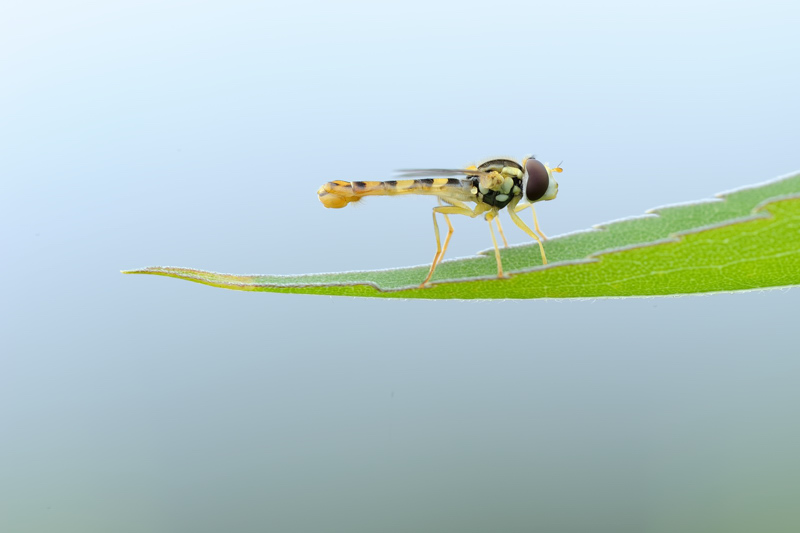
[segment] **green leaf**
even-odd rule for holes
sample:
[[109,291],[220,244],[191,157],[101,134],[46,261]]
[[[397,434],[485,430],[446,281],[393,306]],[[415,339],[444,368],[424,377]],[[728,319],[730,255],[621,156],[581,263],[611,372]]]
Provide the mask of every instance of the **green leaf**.
[[717,200],[656,209],[644,216],[610,223],[585,231],[550,239],[545,244],[549,265],[542,266],[539,248],[534,244],[502,249],[502,262],[510,279],[497,279],[494,254],[443,262],[437,269],[433,287],[417,287],[427,274],[428,266],[384,270],[295,276],[231,275],[178,267],[152,267],[124,272],[173,277],[224,288],[238,290],[354,296],[446,299],[548,298],[646,296],[743,290],[800,284],[800,173],[782,179],[720,195]]

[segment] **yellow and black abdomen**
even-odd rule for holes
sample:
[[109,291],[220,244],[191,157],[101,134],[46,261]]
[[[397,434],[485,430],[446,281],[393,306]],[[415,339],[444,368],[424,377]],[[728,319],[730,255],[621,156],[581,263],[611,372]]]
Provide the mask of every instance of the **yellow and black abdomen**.
[[366,196],[388,196],[408,194],[436,195],[444,198],[449,197],[466,202],[472,198],[471,189],[473,184],[468,180],[463,180],[452,178],[437,178],[435,179],[412,179],[392,181],[358,181],[350,182],[337,180],[326,183],[317,192],[320,200],[326,208],[342,208],[352,202],[356,202]]

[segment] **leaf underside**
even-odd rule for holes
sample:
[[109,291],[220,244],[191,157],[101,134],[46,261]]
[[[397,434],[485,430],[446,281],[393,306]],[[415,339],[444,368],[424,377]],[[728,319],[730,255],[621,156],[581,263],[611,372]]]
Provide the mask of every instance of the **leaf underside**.
[[538,246],[531,244],[501,250],[503,265],[509,279],[497,279],[494,254],[446,261],[438,267],[431,287],[418,288],[428,271],[429,265],[388,270],[290,276],[250,275],[232,275],[178,267],[152,267],[124,272],[173,277],[233,290],[377,297],[449,299],[568,298],[646,296],[745,290],[800,284],[800,173],[778,180],[720,195],[714,200],[656,209],[644,216],[605,224],[589,230],[550,239],[544,243],[549,264],[543,267]]

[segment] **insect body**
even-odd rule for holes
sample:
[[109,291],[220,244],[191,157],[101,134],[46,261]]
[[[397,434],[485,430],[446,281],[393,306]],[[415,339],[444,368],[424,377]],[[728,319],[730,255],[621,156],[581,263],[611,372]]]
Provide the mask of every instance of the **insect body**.
[[[319,200],[328,208],[341,208],[366,196],[389,196],[411,194],[437,196],[440,205],[433,208],[433,220],[437,246],[437,250],[427,276],[420,286],[427,286],[446,251],[453,230],[448,215],[456,214],[474,217],[483,214],[489,225],[494,246],[498,273],[498,277],[504,277],[500,255],[492,224],[495,220],[506,247],[507,243],[498,217],[499,211],[507,207],[512,221],[539,243],[543,264],[547,263],[542,241],[547,239],[539,228],[533,206],[535,202],[555,199],[559,187],[552,174],[563,171],[559,166],[552,168],[530,156],[520,163],[509,159],[494,159],[463,169],[425,169],[404,171],[400,180],[386,181],[330,181],[318,190]],[[533,212],[535,232],[522,221],[517,213],[530,206]],[[442,246],[436,213],[443,215],[448,227],[448,233]],[[474,203],[476,207],[470,207],[466,203]],[[461,178],[440,176],[465,176]],[[420,176],[439,176],[424,178]],[[524,199],[525,203],[518,205]]]

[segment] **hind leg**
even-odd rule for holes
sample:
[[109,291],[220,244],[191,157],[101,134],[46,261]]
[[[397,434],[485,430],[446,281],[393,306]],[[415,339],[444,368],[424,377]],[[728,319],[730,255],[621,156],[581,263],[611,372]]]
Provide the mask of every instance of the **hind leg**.
[[[420,286],[422,288],[427,287],[433,275],[438,264],[442,261],[453,232],[453,228],[447,215],[452,214],[458,214],[472,217],[476,216],[473,210],[466,207],[452,205],[444,206],[440,206],[433,208],[433,219],[437,250],[427,276]],[[441,245],[439,228],[436,216],[437,213],[442,214],[448,225],[448,233],[443,246]]]

